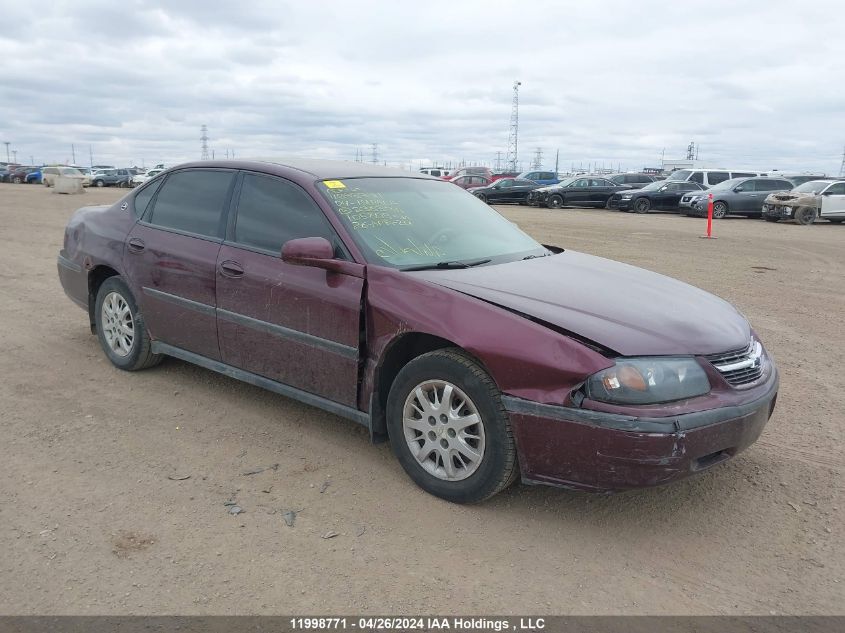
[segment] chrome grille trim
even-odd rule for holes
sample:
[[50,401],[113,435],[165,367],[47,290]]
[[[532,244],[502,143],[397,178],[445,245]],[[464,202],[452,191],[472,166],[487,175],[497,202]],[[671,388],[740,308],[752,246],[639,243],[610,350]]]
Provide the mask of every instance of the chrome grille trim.
[[722,375],[728,383],[734,386],[747,384],[758,380],[763,373],[762,358],[763,349],[760,342],[752,340],[746,348],[717,354],[709,355],[705,357]]

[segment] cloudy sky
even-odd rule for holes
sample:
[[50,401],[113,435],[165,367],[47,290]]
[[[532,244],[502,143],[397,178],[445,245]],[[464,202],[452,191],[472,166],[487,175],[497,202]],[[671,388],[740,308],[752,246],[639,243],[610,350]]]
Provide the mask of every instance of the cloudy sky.
[[20,162],[69,161],[74,144],[78,163],[88,164],[90,146],[96,163],[170,163],[200,158],[200,126],[207,123],[215,156],[303,156],[354,159],[360,149],[370,158],[370,145],[377,142],[380,161],[406,166],[460,160],[494,163],[497,150],[506,153],[513,81],[520,79],[520,158],[527,168],[538,146],[548,167],[559,149],[561,170],[588,164],[636,169],[658,165],[664,148],[666,158],[682,158],[690,141],[698,143],[700,160],[712,165],[838,173],[845,141],[845,14],[834,1],[602,1],[554,2],[313,0],[308,2],[87,0],[30,2],[0,0],[0,142],[9,141]]

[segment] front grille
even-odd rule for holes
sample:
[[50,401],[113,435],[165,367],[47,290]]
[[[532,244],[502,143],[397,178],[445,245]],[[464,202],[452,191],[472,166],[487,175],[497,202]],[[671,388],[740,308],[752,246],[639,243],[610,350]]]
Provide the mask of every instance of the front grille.
[[747,347],[718,354],[709,355],[705,357],[721,374],[728,383],[734,387],[751,383],[759,379],[763,373],[762,358],[762,345],[753,339]]

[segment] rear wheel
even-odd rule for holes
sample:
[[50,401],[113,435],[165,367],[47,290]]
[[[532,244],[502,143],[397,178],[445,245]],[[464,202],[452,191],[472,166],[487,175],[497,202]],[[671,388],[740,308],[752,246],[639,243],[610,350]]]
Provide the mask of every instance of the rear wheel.
[[151,341],[142,315],[130,290],[120,276],[109,277],[101,286],[97,294],[94,313],[97,333],[101,345],[107,357],[118,368],[129,371],[144,369],[158,364],[162,357],[151,352]]
[[556,194],[549,197],[547,201],[547,205],[549,208],[558,209],[563,206],[563,197],[557,194]]
[[480,200],[483,202],[487,203],[487,197],[485,194],[481,193],[476,193],[475,196]]
[[405,471],[419,486],[431,494],[453,502],[468,503],[478,502],[493,496],[513,483],[518,473],[515,447],[508,416],[502,404],[499,390],[488,374],[471,358],[460,350],[454,348],[434,351],[415,358],[399,372],[390,390],[387,406],[387,424],[392,447]]
[[798,224],[805,225],[813,224],[816,218],[816,209],[813,207],[801,207],[795,211],[795,219]]
[[650,200],[646,198],[640,198],[635,201],[634,208],[637,213],[646,213],[650,210],[651,206]]
[[104,181],[100,180],[96,180],[95,182],[94,180],[94,185],[101,188],[105,186],[105,185]]
[[20,177],[14,177],[12,181],[15,184],[21,184],[22,180]]

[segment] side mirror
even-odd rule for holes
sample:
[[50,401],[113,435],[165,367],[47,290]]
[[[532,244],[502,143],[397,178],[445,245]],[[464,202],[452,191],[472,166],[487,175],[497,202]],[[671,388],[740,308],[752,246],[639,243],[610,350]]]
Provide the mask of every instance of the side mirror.
[[733,191],[737,193],[740,193],[744,191],[744,189],[742,186],[738,186],[734,188]]
[[833,195],[833,192],[829,190],[824,192],[820,195],[826,196]]
[[284,262],[296,265],[309,266],[331,270],[336,269],[335,263],[342,263],[334,258],[334,249],[329,241],[321,237],[309,237],[289,240],[282,245],[281,257]]

